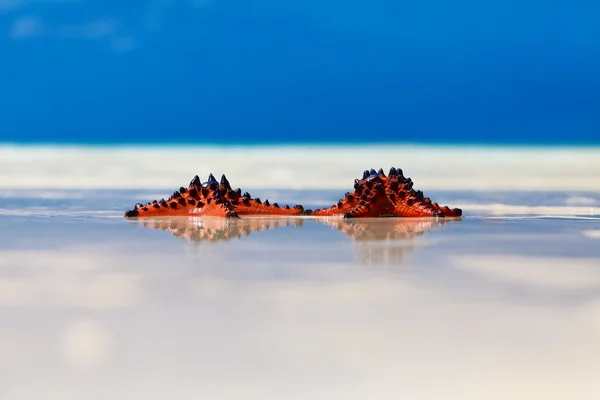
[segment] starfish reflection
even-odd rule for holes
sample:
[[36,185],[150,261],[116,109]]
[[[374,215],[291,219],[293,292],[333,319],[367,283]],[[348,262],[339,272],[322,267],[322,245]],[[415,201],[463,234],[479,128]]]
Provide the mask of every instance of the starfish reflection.
[[248,236],[253,232],[281,227],[301,227],[304,223],[304,219],[278,219],[248,218],[236,220],[232,220],[216,218],[187,218],[174,218],[155,220],[142,220],[138,223],[147,228],[151,228],[169,231],[175,236],[193,242],[220,242],[238,239]]
[[338,220],[327,221],[329,225],[338,230],[344,232],[345,236],[355,242],[354,251],[355,258],[368,267],[373,266],[379,267],[388,265],[396,266],[402,263],[406,255],[424,243],[415,241],[416,238],[448,222],[448,220],[428,219],[386,218],[388,219]]
[[[416,238],[450,221],[439,219],[390,218],[380,219],[350,219],[332,218],[330,219],[315,219],[314,221],[324,224],[344,233],[347,238],[355,242],[354,249],[354,255],[356,259],[367,266],[396,265],[401,264],[407,253],[410,253],[425,242],[415,241]],[[271,229],[292,227],[299,228],[303,227],[310,218],[263,218],[258,217],[233,220],[217,218],[174,218],[155,220],[143,220],[136,222],[145,227],[169,231],[176,237],[181,238],[193,243],[208,242],[221,242],[238,239],[248,236],[254,232]]]

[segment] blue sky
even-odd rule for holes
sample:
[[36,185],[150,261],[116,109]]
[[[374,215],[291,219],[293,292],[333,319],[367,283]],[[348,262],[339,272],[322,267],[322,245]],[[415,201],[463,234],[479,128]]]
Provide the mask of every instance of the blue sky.
[[600,3],[593,1],[449,1],[412,2],[336,0],[156,0],[152,1],[62,0],[0,0],[0,142],[155,143],[441,142],[494,143],[600,143]]

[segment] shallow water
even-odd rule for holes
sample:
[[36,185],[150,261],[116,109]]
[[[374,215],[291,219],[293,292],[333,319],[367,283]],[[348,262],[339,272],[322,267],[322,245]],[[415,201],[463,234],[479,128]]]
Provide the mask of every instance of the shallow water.
[[[134,203],[165,195],[158,191],[3,191],[0,212],[0,373],[0,396],[9,399],[96,399],[117,398],[302,399],[363,398],[392,399],[596,399],[600,394],[597,378],[600,362],[600,194],[587,192],[427,192],[438,201],[465,208],[462,220],[398,219],[353,220],[298,218],[199,219],[125,220],[121,214]],[[339,197],[338,191],[254,191],[253,195],[310,206],[328,205]]]

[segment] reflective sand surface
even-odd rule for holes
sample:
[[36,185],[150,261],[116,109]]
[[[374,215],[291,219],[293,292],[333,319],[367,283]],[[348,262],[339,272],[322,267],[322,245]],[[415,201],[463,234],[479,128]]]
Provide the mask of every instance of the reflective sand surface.
[[[465,217],[459,221],[385,219],[357,221],[301,219],[194,220],[126,221],[121,214],[136,201],[149,200],[148,192],[72,191],[66,192],[3,192],[0,213],[0,398],[9,399],[437,399],[600,399],[600,195],[591,193],[530,195],[509,193],[459,194],[439,191],[434,197],[465,208]],[[315,203],[331,201],[337,194],[315,191],[308,195]],[[278,198],[299,199],[299,192],[280,192]]]

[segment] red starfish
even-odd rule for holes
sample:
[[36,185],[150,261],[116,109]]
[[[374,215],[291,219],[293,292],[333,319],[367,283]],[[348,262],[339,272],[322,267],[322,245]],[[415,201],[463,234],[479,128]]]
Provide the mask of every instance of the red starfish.
[[154,201],[145,205],[139,204],[125,213],[125,217],[198,216],[210,216],[232,218],[249,215],[296,216],[300,215],[321,216],[333,216],[340,215],[346,218],[357,218],[391,216],[406,217],[461,217],[462,209],[442,207],[423,196],[423,192],[414,190],[412,180],[403,176],[402,170],[391,167],[387,177],[381,168],[377,173],[374,169],[364,171],[362,179],[355,179],[354,191],[345,195],[337,204],[325,209],[306,210],[300,205],[280,207],[277,203],[270,204],[266,199],[264,203],[258,198],[252,198],[247,192],[243,194],[240,189],[233,190],[224,174],[218,183],[211,173],[203,186],[198,176],[194,177],[187,188],[182,187],[166,200]]

